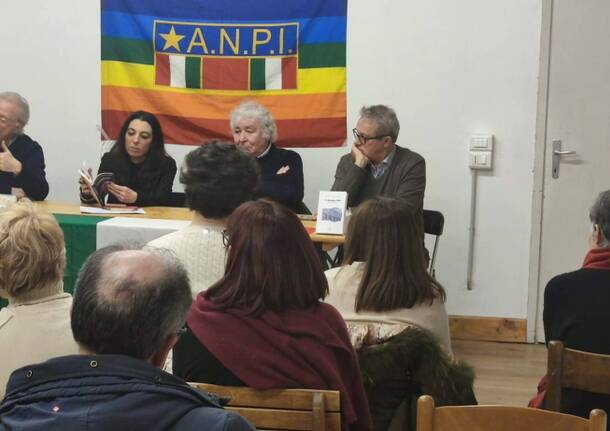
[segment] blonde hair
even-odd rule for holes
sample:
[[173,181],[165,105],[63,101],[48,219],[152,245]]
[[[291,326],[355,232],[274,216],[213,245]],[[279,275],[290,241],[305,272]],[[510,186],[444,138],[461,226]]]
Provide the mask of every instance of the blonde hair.
[[53,216],[40,210],[28,201],[22,201],[13,205],[6,211],[0,214],[0,290],[7,293],[11,297],[17,298],[37,289],[47,288],[61,282],[66,263],[64,239],[62,230]]

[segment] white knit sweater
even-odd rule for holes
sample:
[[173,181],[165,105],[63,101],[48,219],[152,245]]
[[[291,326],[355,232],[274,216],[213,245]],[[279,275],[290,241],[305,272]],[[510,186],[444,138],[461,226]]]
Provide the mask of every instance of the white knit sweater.
[[190,279],[193,299],[200,292],[207,289],[224,275],[225,261],[225,249],[222,238],[222,226],[210,224],[200,225],[194,224],[187,227],[156,239],[147,244],[152,247],[172,250],[183,263],[188,273]]

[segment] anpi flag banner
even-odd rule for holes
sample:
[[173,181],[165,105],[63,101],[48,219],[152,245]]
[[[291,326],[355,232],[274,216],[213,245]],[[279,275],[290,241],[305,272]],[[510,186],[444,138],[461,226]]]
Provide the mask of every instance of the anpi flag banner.
[[102,98],[102,127],[115,139],[123,121],[134,110],[145,110],[154,113],[161,121],[167,143],[197,145],[208,139],[231,139],[228,120],[231,110],[244,99],[253,99],[264,105],[275,117],[279,134],[278,145],[285,147],[318,147],[341,146],[346,137],[346,73],[345,68],[346,0],[102,0],[101,28]]

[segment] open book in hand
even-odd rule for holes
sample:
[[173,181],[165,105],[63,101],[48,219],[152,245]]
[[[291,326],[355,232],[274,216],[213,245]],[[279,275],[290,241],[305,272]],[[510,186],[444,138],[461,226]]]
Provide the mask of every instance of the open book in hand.
[[109,192],[108,187],[109,183],[114,181],[114,174],[105,172],[99,174],[93,179],[88,173],[83,170],[78,170],[79,174],[88,188],[91,194],[95,200],[102,208],[106,208],[106,198]]

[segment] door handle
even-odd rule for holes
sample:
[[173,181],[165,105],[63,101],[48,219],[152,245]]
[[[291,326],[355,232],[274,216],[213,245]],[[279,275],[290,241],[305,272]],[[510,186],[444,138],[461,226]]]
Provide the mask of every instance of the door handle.
[[568,155],[573,155],[577,153],[572,150],[562,150],[562,140],[553,140],[552,143],[553,148],[552,159],[552,178],[556,180],[559,176],[559,170],[560,160],[561,156]]

